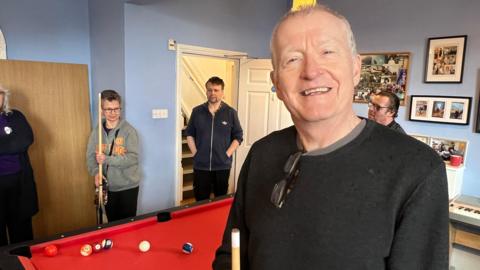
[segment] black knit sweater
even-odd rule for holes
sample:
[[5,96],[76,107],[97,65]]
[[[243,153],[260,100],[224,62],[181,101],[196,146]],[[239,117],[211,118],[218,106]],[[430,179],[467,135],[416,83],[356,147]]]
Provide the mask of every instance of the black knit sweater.
[[241,259],[242,269],[262,270],[303,269],[353,270],[416,269],[448,270],[448,197],[445,165],[436,153],[423,143],[368,120],[364,130],[349,143],[325,155],[302,156],[299,166],[300,172],[295,186],[282,208],[278,209],[269,201],[274,184],[284,177],[283,166],[289,155],[297,151],[296,140],[296,130],[292,127],[273,133],[253,145],[241,170],[238,189],[228,220],[222,245],[217,251],[213,265],[216,270],[230,269],[230,230],[235,227],[241,230]]

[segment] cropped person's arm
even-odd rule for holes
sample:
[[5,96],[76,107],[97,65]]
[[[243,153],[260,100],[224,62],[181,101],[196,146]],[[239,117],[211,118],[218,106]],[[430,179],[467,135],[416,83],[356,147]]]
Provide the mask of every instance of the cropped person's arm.
[[449,264],[449,222],[448,201],[447,178],[444,164],[440,164],[416,189],[405,204],[398,218],[395,234],[389,258],[387,258],[387,265],[389,270],[411,269],[434,270],[448,270]]
[[235,140],[233,140],[226,152],[227,156],[230,157],[232,156],[235,151],[239,146],[240,145],[239,140],[238,142],[235,138]]
[[195,146],[195,141],[194,137],[190,136],[187,136],[187,143],[190,150],[193,155],[195,155],[197,151],[196,144]]
[[239,143],[237,144],[241,144],[243,140],[243,130],[240,123],[237,112],[235,111],[234,110],[233,117],[233,122],[232,137],[232,141],[235,140]]
[[86,157],[86,161],[87,167],[89,174],[93,176],[94,175],[98,174],[98,164],[96,160],[96,151],[98,146],[97,135],[97,129],[93,129],[90,135],[87,146]]
[[187,143],[190,150],[193,155],[195,155],[197,152],[196,144],[195,143],[196,131],[195,124],[195,120],[197,113],[194,109],[191,114],[186,128],[185,131],[187,138]]
[[231,157],[235,151],[239,146],[243,140],[243,131],[241,125],[239,121],[237,112],[233,110],[233,126],[231,134],[231,139],[232,141],[229,147],[226,152],[228,157]]
[[11,133],[9,134],[0,136],[0,154],[16,154],[26,152],[31,144],[32,144],[34,139],[32,130],[27,120],[23,114],[18,111],[14,111],[15,122],[11,124]]

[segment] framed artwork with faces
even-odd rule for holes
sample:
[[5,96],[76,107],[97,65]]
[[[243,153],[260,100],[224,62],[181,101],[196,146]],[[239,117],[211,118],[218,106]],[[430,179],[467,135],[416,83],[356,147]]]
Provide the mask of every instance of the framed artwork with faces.
[[391,92],[397,95],[400,101],[401,106],[405,105],[405,100],[407,96],[407,87],[409,75],[410,52],[388,52],[386,53],[361,53],[361,75],[359,84],[356,87],[354,93],[353,101],[357,103],[365,103],[369,102],[370,95],[382,91],[386,91]]

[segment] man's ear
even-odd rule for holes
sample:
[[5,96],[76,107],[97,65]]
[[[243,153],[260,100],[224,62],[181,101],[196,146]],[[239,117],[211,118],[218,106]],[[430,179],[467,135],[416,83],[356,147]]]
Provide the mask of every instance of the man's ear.
[[361,56],[357,54],[353,59],[353,78],[354,86],[357,86],[360,80],[361,70]]
[[274,70],[270,71],[270,77],[273,84],[274,85],[276,85],[276,78]]
[[273,69],[270,73],[270,77],[273,84],[274,85],[276,94],[279,99],[283,101],[283,98],[282,93],[277,86],[278,86],[277,74],[276,73]]
[[391,109],[389,109],[386,113],[387,115],[393,118],[395,114],[395,112]]

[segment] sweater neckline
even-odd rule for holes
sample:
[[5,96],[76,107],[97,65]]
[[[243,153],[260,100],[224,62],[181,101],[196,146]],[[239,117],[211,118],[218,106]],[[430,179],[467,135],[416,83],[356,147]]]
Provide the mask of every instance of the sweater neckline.
[[[315,150],[303,153],[303,156],[308,157],[324,157],[339,154],[349,150],[359,144],[367,138],[368,138],[372,131],[374,124],[370,120],[362,118],[360,123],[348,134],[333,144],[325,148]],[[302,151],[301,147],[298,142],[298,135],[297,131],[294,126],[292,126],[294,133],[293,140],[293,144],[298,151]]]

